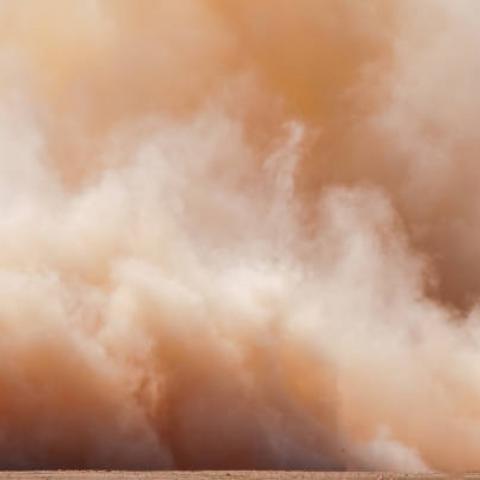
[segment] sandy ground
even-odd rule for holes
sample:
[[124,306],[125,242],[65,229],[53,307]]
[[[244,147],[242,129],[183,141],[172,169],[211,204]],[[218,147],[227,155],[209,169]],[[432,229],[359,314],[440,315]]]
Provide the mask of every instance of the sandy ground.
[[218,471],[184,472],[173,471],[165,472],[136,472],[114,471],[30,471],[28,472],[0,472],[0,480],[7,479],[63,480],[70,479],[101,480],[120,479],[131,480],[135,479],[140,480],[246,480],[325,480],[417,480],[425,479],[434,480],[445,478],[466,478],[472,480],[480,480],[480,474],[457,475],[423,474],[402,474],[371,472],[290,472],[268,471],[242,471],[222,472]]

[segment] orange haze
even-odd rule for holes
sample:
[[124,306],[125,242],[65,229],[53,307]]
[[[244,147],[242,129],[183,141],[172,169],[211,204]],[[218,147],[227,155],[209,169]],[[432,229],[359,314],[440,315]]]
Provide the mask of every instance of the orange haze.
[[0,468],[297,468],[420,471],[480,470],[480,204],[477,199],[480,106],[479,79],[480,2],[470,0],[0,0]]

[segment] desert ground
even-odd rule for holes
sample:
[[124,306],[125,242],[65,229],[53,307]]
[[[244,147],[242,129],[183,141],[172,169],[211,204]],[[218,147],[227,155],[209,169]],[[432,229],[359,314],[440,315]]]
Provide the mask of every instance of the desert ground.
[[373,472],[315,472],[293,471],[288,472],[282,471],[204,471],[190,472],[168,471],[133,472],[117,471],[30,471],[26,472],[6,472],[0,473],[0,480],[22,479],[43,480],[61,480],[65,479],[100,480],[118,479],[131,480],[248,480],[367,480],[433,480],[445,478],[464,478],[474,480],[480,480],[480,474],[449,475],[437,474],[408,474]]

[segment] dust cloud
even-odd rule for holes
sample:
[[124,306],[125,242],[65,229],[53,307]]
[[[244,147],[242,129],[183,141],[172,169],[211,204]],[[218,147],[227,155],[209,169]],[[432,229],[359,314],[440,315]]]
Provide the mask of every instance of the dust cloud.
[[478,152],[480,4],[475,0],[295,0],[1,0],[0,5],[0,468],[247,469],[296,469],[430,471],[467,471],[480,469],[480,221]]

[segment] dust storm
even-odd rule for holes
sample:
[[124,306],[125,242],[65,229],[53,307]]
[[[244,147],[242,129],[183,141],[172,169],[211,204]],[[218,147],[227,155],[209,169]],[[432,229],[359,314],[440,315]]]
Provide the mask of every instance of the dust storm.
[[480,4],[475,0],[296,0],[15,0],[2,0],[0,6],[0,468],[279,469],[437,471],[480,469],[480,276],[478,170],[480,98],[476,80],[480,72]]

